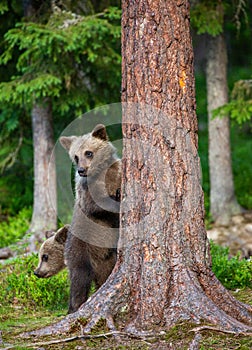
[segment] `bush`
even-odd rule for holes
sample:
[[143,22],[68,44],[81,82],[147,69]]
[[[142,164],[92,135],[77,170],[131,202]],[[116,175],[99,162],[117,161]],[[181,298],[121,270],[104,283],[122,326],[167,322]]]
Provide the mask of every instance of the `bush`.
[[32,212],[31,208],[23,208],[18,214],[17,216],[9,217],[8,217],[7,221],[4,221],[0,223],[0,248],[8,246],[15,243],[22,238],[28,229],[31,218],[31,214]]
[[236,257],[229,258],[229,247],[225,248],[217,245],[210,241],[212,260],[212,269],[216,276],[224,286],[228,289],[234,289],[239,288],[248,287],[252,288],[252,261],[240,258],[239,253]]
[[[26,257],[18,257],[14,259],[6,265],[0,265],[1,290],[0,295],[0,305],[5,306],[14,305],[26,307],[38,308],[42,307],[49,310],[58,310],[67,309],[69,294],[69,281],[67,277],[67,269],[63,270],[55,276],[45,279],[36,277],[33,272],[36,267],[39,259],[35,253]],[[224,248],[210,242],[211,246],[212,262],[212,269],[216,276],[226,288],[231,289],[248,287],[252,288],[252,261],[241,259],[237,256],[230,259],[228,256],[229,252],[228,248]],[[95,290],[93,285],[91,293]]]
[[45,279],[36,277],[33,272],[36,267],[38,262],[38,258],[36,254],[33,254],[26,257],[21,257],[15,258],[12,262],[7,265],[2,265],[0,270],[1,276],[1,285],[0,304],[6,306],[12,304],[29,307],[42,307],[53,310],[58,310],[63,308],[67,308],[69,292],[69,284],[67,276],[67,271],[66,269],[62,271],[55,276]]

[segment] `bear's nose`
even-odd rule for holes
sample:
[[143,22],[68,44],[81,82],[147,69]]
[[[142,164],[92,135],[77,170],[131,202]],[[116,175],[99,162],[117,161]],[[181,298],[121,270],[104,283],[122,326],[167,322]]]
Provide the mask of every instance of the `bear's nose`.
[[86,176],[86,171],[83,167],[79,167],[81,168],[78,168],[78,174],[81,176]]
[[35,269],[34,274],[35,276],[40,277],[41,277],[38,271],[36,270]]

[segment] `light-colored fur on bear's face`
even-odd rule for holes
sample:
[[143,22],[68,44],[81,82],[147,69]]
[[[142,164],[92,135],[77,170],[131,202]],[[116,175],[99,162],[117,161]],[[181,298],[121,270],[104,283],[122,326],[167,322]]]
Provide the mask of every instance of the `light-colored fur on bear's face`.
[[46,232],[46,240],[41,246],[39,252],[39,263],[37,268],[34,272],[35,275],[40,278],[47,278],[57,274],[60,271],[66,266],[64,260],[64,252],[65,244],[68,232],[70,225],[66,225],[61,228],[56,232]]
[[105,127],[104,125],[99,124],[94,128],[92,132],[81,136],[60,137],[60,141],[62,145],[68,152],[71,159],[77,166],[77,172],[79,169],[83,169],[83,177],[87,176],[92,177],[97,175],[107,168],[109,168],[118,157],[116,155],[116,150],[110,142],[109,142]]

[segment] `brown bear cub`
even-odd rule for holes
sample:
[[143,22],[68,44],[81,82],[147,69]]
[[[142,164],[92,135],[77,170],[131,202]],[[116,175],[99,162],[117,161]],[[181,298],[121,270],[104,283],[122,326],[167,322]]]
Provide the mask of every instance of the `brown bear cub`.
[[34,272],[35,275],[40,278],[47,278],[55,275],[64,268],[66,267],[64,260],[64,256],[65,244],[68,232],[70,225],[66,225],[61,228],[56,232],[51,231],[47,231],[45,234],[46,239],[41,246],[39,252],[39,263],[37,268]]
[[99,124],[94,128],[92,132],[79,137],[75,136],[65,137],[60,137],[60,143],[68,152],[77,169],[76,173],[75,202],[72,221],[66,243],[65,252],[65,258],[67,266],[69,270],[70,284],[70,292],[69,313],[75,312],[87,299],[92,280],[98,289],[106,280],[110,274],[116,262],[116,250],[118,238],[120,201],[121,171],[121,163],[116,154],[116,150],[109,141],[106,131],[105,126]]

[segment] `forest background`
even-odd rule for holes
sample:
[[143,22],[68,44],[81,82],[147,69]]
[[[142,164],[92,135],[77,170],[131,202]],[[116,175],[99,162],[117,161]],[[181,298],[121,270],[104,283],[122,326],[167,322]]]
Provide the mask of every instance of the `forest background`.
[[[1,103],[0,118],[0,248],[19,242],[27,232],[36,233],[36,217],[34,218],[34,201],[39,199],[35,196],[34,187],[36,180],[34,173],[34,122],[38,108],[42,105],[42,118],[48,111],[52,122],[54,143],[66,126],[79,116],[99,106],[120,101],[121,87],[120,24],[120,1],[71,1],[52,2],[26,1],[2,1],[0,5],[1,20],[0,25],[1,40],[0,55],[0,99]],[[199,152],[202,169],[202,183],[205,195],[206,223],[209,228],[213,222],[210,207],[210,187],[208,153],[208,123],[206,66],[208,59],[208,46],[209,38],[215,38],[224,32],[227,47],[228,59],[227,72],[230,103],[224,109],[231,117],[230,135],[231,139],[232,168],[236,198],[241,207],[247,210],[252,210],[252,169],[251,108],[252,88],[251,78],[252,52],[251,28],[252,22],[252,1],[237,1],[232,2],[208,1],[192,1],[191,19],[195,54],[195,68],[197,111],[199,127]],[[17,259],[13,274],[6,278],[8,285],[8,293],[1,296],[1,303],[5,302],[21,304],[62,308],[66,306],[68,291],[62,291],[67,275],[56,280],[39,282],[31,275],[36,259],[29,257],[23,261]],[[212,260],[219,273],[219,277],[226,287],[233,289],[240,286],[233,275],[227,277],[228,269],[223,272],[223,255],[228,262],[228,253],[213,245],[212,254],[217,258]],[[232,272],[240,269],[243,286],[251,284],[251,268],[238,266],[238,260],[232,260]],[[53,295],[48,292],[48,283],[54,284]],[[22,277],[23,289],[15,274]],[[41,227],[42,234],[45,227]],[[25,289],[30,291],[27,295]]]
[[[1,248],[22,237],[28,228],[32,213],[34,181],[32,127],[31,113],[32,109],[32,98],[41,102],[46,96],[52,106],[54,142],[67,125],[80,115],[98,106],[120,101],[120,3],[116,1],[106,1],[82,5],[78,1],[54,3],[54,10],[48,1],[42,6],[36,3],[36,13],[33,17],[34,27],[25,26],[24,16],[24,7],[18,2],[12,1],[1,4],[2,21],[0,27],[2,40],[0,73],[1,79],[0,97],[1,103],[0,126],[0,169],[1,173],[0,184],[0,215],[1,223],[12,222],[15,233],[5,234],[5,224],[0,228],[1,240]],[[202,169],[202,183],[204,191],[207,222],[211,222],[210,205],[210,190],[208,156],[208,132],[206,78],[207,44],[210,35],[215,36],[224,31],[227,45],[228,59],[228,85],[230,98],[235,97],[229,104],[232,118],[231,133],[232,166],[236,196],[239,203],[245,209],[252,209],[252,190],[251,186],[252,172],[250,101],[251,101],[251,75],[252,53],[251,28],[251,2],[238,1],[228,5],[224,1],[225,13],[225,21],[220,17],[214,1],[210,7],[206,7],[207,2],[192,3],[192,21],[193,41],[195,52],[195,68],[197,111],[199,126],[199,152]],[[74,41],[67,43],[67,36],[60,38],[57,29],[65,25],[63,32],[70,31],[68,26],[77,28],[70,35],[75,35],[82,30],[79,46]],[[232,93],[236,82],[242,80],[247,82],[238,94]],[[31,59],[39,62],[43,61],[43,66],[38,68],[34,63],[30,72],[27,63]],[[33,45],[33,52],[38,52],[37,57],[25,50],[27,45]],[[66,58],[62,60],[62,48],[64,44],[69,46],[64,54]],[[80,19],[84,15],[87,19],[81,30]],[[73,73],[73,67],[69,62],[73,58],[77,68]],[[12,31],[12,36],[7,34],[18,23],[24,23]],[[79,77],[82,73],[82,86]],[[76,46],[70,51],[70,45]],[[15,83],[20,89],[14,88]],[[12,226],[8,225],[10,232]]]

